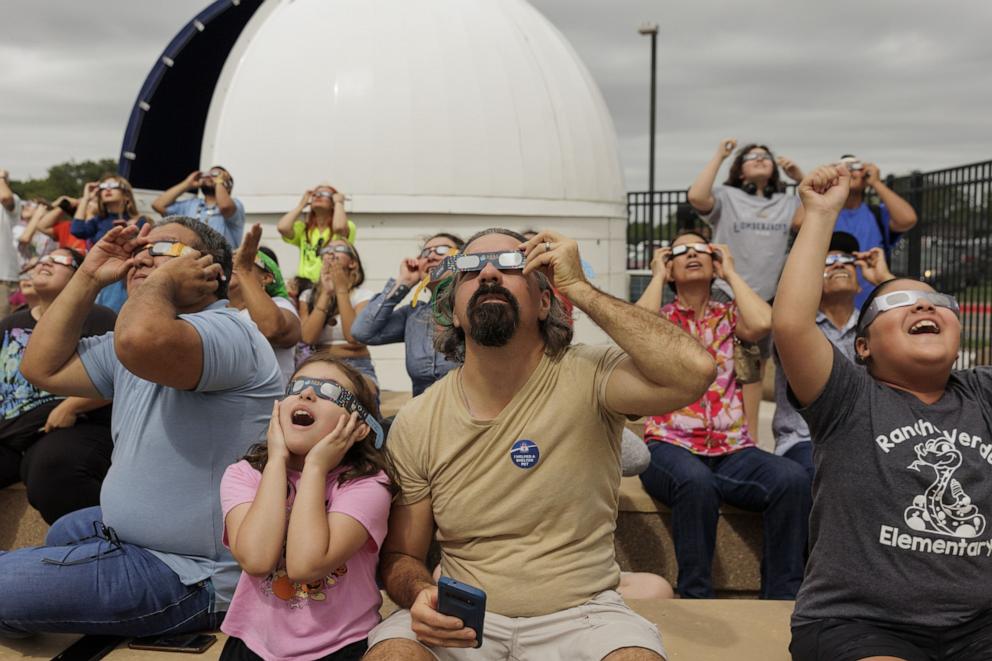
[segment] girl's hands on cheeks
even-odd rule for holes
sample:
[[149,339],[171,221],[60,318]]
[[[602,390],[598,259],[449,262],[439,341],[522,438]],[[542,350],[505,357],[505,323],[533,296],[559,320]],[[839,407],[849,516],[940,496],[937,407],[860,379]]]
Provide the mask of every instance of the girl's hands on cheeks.
[[354,412],[349,415],[342,415],[332,431],[314,445],[306,456],[305,465],[326,474],[338,466],[347,452],[354,443],[365,437],[369,431],[369,427],[363,422],[359,422],[358,413]]
[[275,399],[267,433],[267,450],[269,462],[274,459],[284,461],[288,460],[290,453],[286,444],[284,433],[281,424],[281,402]]

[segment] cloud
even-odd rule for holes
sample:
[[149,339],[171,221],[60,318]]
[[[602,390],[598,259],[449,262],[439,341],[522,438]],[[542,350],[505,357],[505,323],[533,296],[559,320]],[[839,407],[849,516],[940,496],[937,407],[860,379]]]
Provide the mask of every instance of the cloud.
[[[778,1],[663,3],[653,0],[532,0],[532,4],[566,35],[601,87],[617,129],[628,189],[647,188],[650,41],[636,32],[644,20],[660,24],[658,47],[659,85],[657,176],[659,188],[685,188],[724,136],[764,142],[808,168],[850,150],[879,163],[884,173],[937,168],[989,158],[987,109],[992,106],[992,42],[985,34],[992,18],[992,3],[845,0],[816,4]],[[18,177],[43,174],[45,167],[68,158],[116,157],[131,105],[151,65],[177,30],[207,4],[204,0],[171,0],[167,3],[90,0],[86,2],[9,0],[5,4],[5,39],[0,48],[0,130],[5,165]]]

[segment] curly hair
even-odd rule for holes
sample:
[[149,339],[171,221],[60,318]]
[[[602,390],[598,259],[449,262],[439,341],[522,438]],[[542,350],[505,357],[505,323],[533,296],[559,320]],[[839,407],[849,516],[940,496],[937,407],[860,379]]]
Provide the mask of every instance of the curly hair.
[[[435,320],[444,329],[435,335],[434,342],[435,349],[454,362],[463,363],[465,359],[465,331],[453,325],[455,293],[460,279],[457,274],[453,279],[438,286],[433,303]],[[551,305],[547,318],[538,322],[540,333],[544,341],[546,355],[557,361],[571,343],[573,336],[571,319],[556,291],[543,273],[535,272],[541,292],[550,291]],[[500,228],[490,228],[477,233],[464,242],[466,247],[479,238],[491,234],[501,234],[512,237],[523,243],[526,239],[520,234],[512,230]]]
[[[389,489],[393,494],[397,493],[396,471],[388,454],[374,447],[375,434],[371,430],[364,438],[352,445],[341,460],[341,465],[348,467],[338,478],[338,484],[342,485],[349,481],[375,475],[382,470],[389,479]],[[363,406],[379,421],[380,415],[374,391],[362,374],[346,363],[333,356],[330,351],[325,350],[315,353],[302,362],[294,373],[294,377],[305,367],[312,364],[320,363],[334,366],[345,374],[350,385],[349,389]],[[251,446],[242,459],[246,461],[259,472],[263,471],[268,459],[266,443],[259,443]]]
[[743,158],[746,155],[752,150],[757,148],[765,150],[771,158],[773,168],[771,176],[768,183],[777,192],[782,192],[786,189],[781,179],[778,165],[774,162],[774,154],[766,145],[753,143],[745,146],[738,150],[732,163],[727,178],[722,185],[738,188],[742,188],[743,184],[742,176]]

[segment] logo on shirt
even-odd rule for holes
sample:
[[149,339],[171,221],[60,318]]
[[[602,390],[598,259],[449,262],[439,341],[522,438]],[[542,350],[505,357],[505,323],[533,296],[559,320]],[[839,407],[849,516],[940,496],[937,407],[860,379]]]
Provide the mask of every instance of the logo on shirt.
[[510,458],[516,466],[522,469],[529,469],[538,463],[540,456],[540,452],[536,443],[530,440],[521,439],[515,442],[510,451]]
[[986,518],[973,503],[958,480],[951,477],[962,464],[962,454],[950,441],[940,438],[934,438],[913,447],[917,457],[907,468],[921,472],[934,471],[935,478],[922,494],[915,497],[912,505],[905,510],[905,522],[913,530],[938,534],[963,539],[975,538],[982,534],[986,526]]

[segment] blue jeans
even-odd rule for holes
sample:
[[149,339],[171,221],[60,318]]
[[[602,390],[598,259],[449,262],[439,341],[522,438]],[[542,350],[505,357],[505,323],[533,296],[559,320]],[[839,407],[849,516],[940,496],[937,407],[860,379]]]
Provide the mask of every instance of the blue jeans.
[[223,618],[224,613],[210,613],[214,591],[209,580],[186,587],[168,566],[143,548],[119,541],[114,531],[103,526],[100,507],[91,507],[65,515],[55,522],[48,533],[45,546],[0,553],[0,635],[19,636],[36,632],[59,632],[118,635],[132,637],[215,629]]
[[812,485],[814,469],[812,454],[812,442],[804,441],[795,444],[784,453],[783,456],[801,465],[808,473],[810,484]]
[[794,599],[802,580],[811,500],[810,482],[805,472],[797,463],[753,447],[717,457],[698,456],[679,446],[664,442],[654,442],[649,445],[651,464],[640,477],[646,491],[672,509],[673,534],[678,566],[677,590],[683,598],[714,598],[711,574],[720,504],[724,502],[743,509],[763,513],[763,556],[761,566],[761,597],[768,599]]

